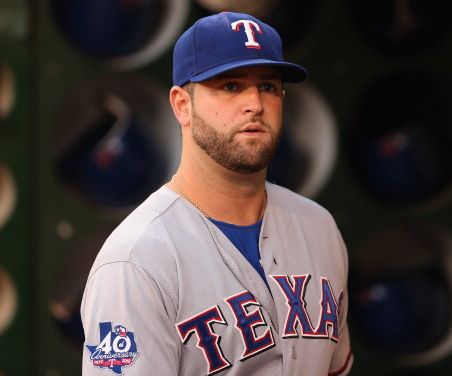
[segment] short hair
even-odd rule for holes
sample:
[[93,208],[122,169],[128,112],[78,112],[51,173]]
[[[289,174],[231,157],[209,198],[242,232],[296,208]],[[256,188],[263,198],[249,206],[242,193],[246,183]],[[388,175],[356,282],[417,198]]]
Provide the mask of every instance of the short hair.
[[194,84],[191,82],[186,83],[188,84],[183,85],[182,89],[183,88],[186,92],[187,91],[191,99],[193,100],[194,90]]

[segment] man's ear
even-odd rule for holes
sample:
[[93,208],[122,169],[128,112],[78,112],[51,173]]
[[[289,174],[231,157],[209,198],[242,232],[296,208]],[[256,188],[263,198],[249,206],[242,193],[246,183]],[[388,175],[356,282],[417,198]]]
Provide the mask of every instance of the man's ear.
[[191,98],[189,93],[184,88],[177,86],[173,86],[170,91],[169,100],[176,118],[182,127],[186,127],[190,125],[191,119]]

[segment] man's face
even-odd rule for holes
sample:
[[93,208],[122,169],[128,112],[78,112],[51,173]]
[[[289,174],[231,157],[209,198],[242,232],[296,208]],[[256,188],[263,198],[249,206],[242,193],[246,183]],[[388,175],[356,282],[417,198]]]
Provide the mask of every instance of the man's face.
[[194,85],[194,90],[192,94],[192,136],[195,143],[207,153],[215,161],[229,170],[241,173],[254,173],[260,171],[268,166],[275,151],[282,132],[282,110],[283,92],[280,74],[272,67],[249,67],[237,69],[199,84]]

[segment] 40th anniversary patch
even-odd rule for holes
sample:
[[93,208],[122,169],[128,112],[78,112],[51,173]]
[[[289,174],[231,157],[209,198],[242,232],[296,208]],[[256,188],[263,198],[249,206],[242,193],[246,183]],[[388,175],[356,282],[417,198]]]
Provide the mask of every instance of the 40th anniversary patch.
[[111,322],[99,322],[100,342],[98,345],[86,345],[86,346],[90,353],[90,359],[93,365],[94,366],[103,369],[110,369],[114,374],[123,375],[123,367],[131,366],[135,361],[139,354],[137,348],[134,333],[127,330],[123,325],[117,325],[113,327]]

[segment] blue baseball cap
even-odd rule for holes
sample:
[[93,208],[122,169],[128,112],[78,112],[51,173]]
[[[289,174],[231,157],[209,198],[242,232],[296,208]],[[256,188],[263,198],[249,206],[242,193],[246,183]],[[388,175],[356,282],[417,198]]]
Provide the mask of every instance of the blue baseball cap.
[[224,12],[199,19],[196,23],[183,33],[175,44],[173,56],[173,85],[182,86],[189,82],[201,82],[207,80],[227,71],[242,67],[267,65],[277,68],[281,73],[283,82],[303,82],[307,77],[307,72],[305,68],[293,63],[285,62],[283,56],[281,38],[275,29],[263,22],[247,14],[228,12]]

